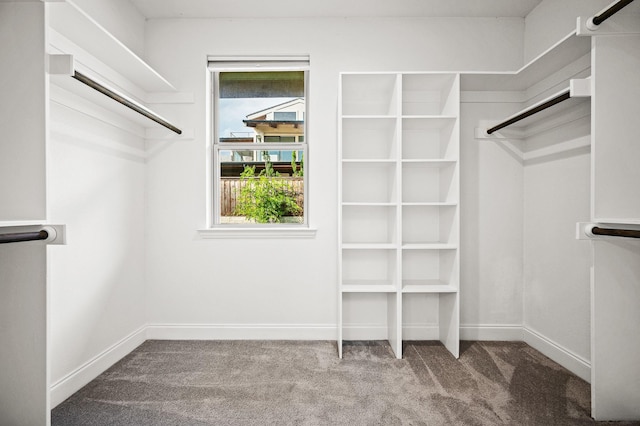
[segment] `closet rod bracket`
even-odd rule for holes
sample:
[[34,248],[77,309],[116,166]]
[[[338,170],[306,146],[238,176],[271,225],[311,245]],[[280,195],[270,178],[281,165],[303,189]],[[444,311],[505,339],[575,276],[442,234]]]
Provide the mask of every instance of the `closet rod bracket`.
[[581,240],[608,240],[611,238],[631,238],[636,239],[640,238],[640,225],[634,224],[614,224],[604,223],[578,222],[576,225],[576,239]]

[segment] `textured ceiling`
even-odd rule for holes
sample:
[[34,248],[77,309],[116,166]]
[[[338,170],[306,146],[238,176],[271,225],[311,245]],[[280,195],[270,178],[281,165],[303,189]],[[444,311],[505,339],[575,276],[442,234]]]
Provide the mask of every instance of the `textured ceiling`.
[[314,1],[306,0],[131,0],[144,16],[150,19],[165,18],[238,18],[303,17],[524,17],[542,1],[540,0],[318,0]]

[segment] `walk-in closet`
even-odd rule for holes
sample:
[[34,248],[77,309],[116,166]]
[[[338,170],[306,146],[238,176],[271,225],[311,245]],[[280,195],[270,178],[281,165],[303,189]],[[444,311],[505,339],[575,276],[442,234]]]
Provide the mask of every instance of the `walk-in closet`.
[[[456,422],[499,424],[619,420],[640,421],[640,172],[640,0],[349,1],[300,2],[137,0],[0,0],[0,128],[0,425],[55,425],[72,418],[80,401],[109,407],[90,416],[99,424],[112,416],[199,425],[220,423],[257,424],[257,416],[280,424]],[[515,383],[550,399],[522,398]],[[557,375],[543,385],[527,378],[540,372]],[[248,371],[256,378],[252,392],[232,388],[245,385]],[[135,381],[136,392],[109,386]],[[176,397],[143,398],[161,389]],[[443,404],[431,418],[429,406]]]

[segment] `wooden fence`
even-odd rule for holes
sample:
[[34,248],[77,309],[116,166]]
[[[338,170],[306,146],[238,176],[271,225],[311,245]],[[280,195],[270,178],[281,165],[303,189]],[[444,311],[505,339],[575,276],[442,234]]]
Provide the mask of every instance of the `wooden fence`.
[[[246,181],[235,177],[231,178],[227,177],[222,177],[220,180],[220,188],[221,216],[235,216],[236,201],[241,188],[246,185]],[[278,177],[286,182],[289,189],[295,194],[296,202],[301,208],[304,208],[304,179],[300,177]]]

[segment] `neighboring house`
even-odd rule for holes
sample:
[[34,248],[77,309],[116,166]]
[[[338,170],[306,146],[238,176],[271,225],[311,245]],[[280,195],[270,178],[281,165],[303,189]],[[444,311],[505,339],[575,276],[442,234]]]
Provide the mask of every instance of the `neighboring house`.
[[[254,131],[252,136],[248,133],[241,136],[220,137],[220,141],[227,143],[244,143],[251,142],[257,144],[304,142],[304,120],[305,102],[303,98],[297,98],[247,115],[243,123]],[[266,145],[264,150],[233,151],[233,155],[222,159],[222,177],[239,176],[245,165],[255,165],[257,173],[263,168],[265,159],[263,153],[268,151],[269,159],[273,164],[274,169],[284,175],[291,174],[292,150],[270,149]],[[302,157],[302,152],[297,152],[296,159],[299,164]]]

